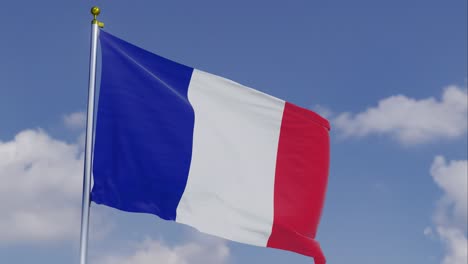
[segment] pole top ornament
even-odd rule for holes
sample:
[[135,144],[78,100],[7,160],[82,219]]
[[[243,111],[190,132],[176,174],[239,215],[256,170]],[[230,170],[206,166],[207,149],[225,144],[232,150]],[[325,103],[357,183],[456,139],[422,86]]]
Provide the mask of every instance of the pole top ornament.
[[97,20],[97,16],[99,15],[101,11],[99,7],[95,6],[93,7],[92,7],[90,11],[93,16],[92,24],[96,24],[101,28],[105,27],[104,26],[104,23]]
[[95,6],[91,8],[91,15],[92,13],[94,17],[95,15],[95,19],[100,13],[100,8],[96,6]]

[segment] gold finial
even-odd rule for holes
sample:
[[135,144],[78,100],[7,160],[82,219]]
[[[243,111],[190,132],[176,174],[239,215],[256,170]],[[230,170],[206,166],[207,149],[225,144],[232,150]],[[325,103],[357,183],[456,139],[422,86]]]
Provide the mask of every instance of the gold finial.
[[92,21],[92,24],[96,24],[101,28],[105,27],[104,26],[104,23],[97,20],[97,17],[100,13],[100,8],[96,6],[95,6],[91,8],[91,13],[93,16],[94,17]]
[[97,17],[100,13],[100,8],[96,6],[95,6],[91,8],[91,15],[92,13],[95,19],[97,18]]

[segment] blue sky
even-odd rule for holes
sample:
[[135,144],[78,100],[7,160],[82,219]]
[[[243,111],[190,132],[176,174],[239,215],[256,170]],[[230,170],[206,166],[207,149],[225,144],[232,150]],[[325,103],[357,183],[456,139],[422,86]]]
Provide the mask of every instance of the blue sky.
[[[467,94],[467,2],[463,0],[443,1],[422,0],[404,1],[250,1],[242,0],[226,3],[218,1],[8,1],[2,4],[0,27],[3,37],[0,43],[0,174],[0,263],[77,263],[82,160],[82,113],[86,108],[90,22],[89,8],[94,5],[100,5],[106,31],[167,58],[225,77],[324,114],[332,123],[332,150],[329,187],[318,238],[330,263],[436,263],[453,264],[466,263],[466,226]],[[125,213],[93,204],[90,252],[92,263],[142,264],[151,263],[197,263],[311,263],[312,259],[291,253],[242,245],[198,234],[188,227],[162,221],[154,216]]]

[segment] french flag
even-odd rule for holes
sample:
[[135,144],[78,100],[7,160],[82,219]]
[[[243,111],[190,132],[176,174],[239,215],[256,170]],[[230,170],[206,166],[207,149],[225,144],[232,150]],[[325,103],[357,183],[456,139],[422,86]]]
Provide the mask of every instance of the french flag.
[[329,122],[313,112],[221,77],[174,62],[144,50],[101,30],[102,70],[97,115],[93,164],[94,184],[91,195],[92,201],[125,211],[147,213],[191,226],[202,232],[234,241],[258,246],[282,249],[313,257],[317,264],[325,264],[325,259],[315,238],[324,202],[329,168]]

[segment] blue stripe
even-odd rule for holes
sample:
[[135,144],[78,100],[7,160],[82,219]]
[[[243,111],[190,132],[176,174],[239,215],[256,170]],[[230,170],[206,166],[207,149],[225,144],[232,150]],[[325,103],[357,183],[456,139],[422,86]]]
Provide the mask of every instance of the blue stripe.
[[93,171],[94,175],[94,185],[91,196],[95,203],[107,205],[124,211],[150,213],[167,220],[175,220],[177,207],[186,185],[191,161],[194,123],[194,111],[188,100],[187,93],[193,69],[153,54],[113,36],[101,30],[100,37],[102,56],[102,64],[101,83],[97,116]]

